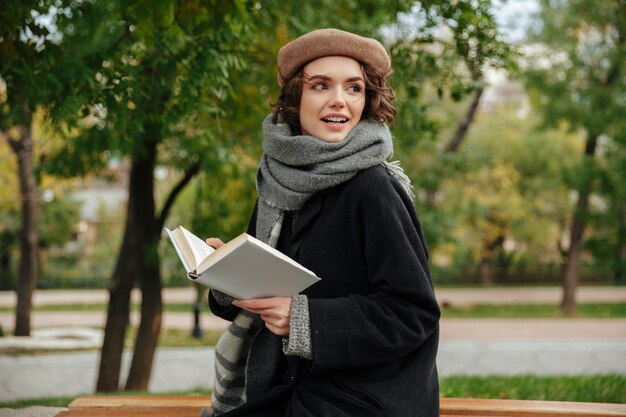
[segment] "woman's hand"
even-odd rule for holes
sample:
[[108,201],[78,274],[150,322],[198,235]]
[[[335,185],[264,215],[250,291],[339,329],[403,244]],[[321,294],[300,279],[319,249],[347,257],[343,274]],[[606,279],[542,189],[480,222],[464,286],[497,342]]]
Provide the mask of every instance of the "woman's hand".
[[209,238],[204,241],[209,245],[217,249],[218,249],[223,246],[224,246],[225,243],[220,239],[218,238]]
[[266,327],[273,333],[279,336],[287,336],[289,332],[290,319],[291,297],[272,297],[274,298],[261,299],[235,300],[233,304],[252,313],[259,314],[261,318],[265,323]]

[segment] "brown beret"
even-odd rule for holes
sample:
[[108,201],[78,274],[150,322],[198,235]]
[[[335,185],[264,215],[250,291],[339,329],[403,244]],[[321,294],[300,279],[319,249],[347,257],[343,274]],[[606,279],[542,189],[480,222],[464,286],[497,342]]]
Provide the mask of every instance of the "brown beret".
[[280,86],[293,77],[302,66],[315,59],[327,56],[345,56],[350,57],[373,68],[375,72],[383,76],[388,75],[391,69],[391,62],[389,56],[381,43],[374,39],[362,37],[342,30],[327,28],[312,31],[292,41],[281,48],[278,54],[278,81]]

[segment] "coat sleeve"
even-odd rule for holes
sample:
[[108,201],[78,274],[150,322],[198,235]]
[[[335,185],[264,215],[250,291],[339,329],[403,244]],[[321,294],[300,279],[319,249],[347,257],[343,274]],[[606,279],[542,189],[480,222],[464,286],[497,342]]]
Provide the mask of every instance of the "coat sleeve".
[[387,178],[379,181],[366,181],[356,187],[354,199],[358,216],[357,224],[360,229],[361,242],[365,260],[367,275],[357,279],[368,280],[369,290],[367,294],[354,294],[336,298],[318,298],[309,300],[313,357],[311,371],[316,372],[373,366],[400,360],[413,352],[431,337],[436,337],[440,312],[434,293],[428,265],[428,255],[420,225],[411,202],[395,180]]

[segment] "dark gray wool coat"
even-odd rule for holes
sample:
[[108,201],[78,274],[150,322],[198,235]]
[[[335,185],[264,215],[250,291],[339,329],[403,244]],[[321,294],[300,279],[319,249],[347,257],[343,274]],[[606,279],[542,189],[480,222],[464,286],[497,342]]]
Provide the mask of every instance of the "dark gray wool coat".
[[[440,311],[436,301],[427,264],[428,256],[425,241],[412,203],[397,181],[380,165],[360,172],[350,181],[316,195],[308,201],[295,220],[286,217],[278,248],[323,278],[304,292],[309,300],[313,360],[283,355],[280,338],[262,327],[256,335],[248,362],[247,403],[223,416],[286,416],[311,417],[336,416],[439,417],[439,392],[436,359],[438,344]],[[235,306],[223,308],[210,297],[211,308],[218,315],[232,320],[237,312]],[[264,378],[274,365],[279,365],[271,378]],[[248,232],[254,234],[255,215]]]

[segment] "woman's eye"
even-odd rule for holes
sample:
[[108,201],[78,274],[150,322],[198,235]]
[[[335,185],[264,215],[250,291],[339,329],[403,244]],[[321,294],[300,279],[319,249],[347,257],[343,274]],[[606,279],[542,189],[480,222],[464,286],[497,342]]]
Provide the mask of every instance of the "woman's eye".
[[327,88],[326,84],[322,83],[316,83],[311,87],[315,90],[323,90]]
[[348,87],[348,91],[353,93],[357,93],[361,92],[361,87],[358,85],[351,85]]

